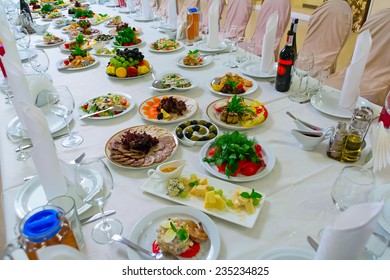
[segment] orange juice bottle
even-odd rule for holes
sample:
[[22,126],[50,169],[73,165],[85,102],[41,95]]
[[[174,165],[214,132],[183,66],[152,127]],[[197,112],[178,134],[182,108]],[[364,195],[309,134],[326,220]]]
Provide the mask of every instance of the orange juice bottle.
[[199,39],[199,27],[200,13],[197,8],[190,8],[189,10],[188,8],[187,19],[187,39],[189,43],[191,43],[198,39]]

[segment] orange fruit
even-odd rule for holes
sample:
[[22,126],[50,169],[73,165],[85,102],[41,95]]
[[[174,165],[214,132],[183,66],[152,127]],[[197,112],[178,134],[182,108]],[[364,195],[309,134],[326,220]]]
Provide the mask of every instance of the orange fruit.
[[122,67],[120,67],[116,69],[115,73],[118,78],[125,78],[127,76],[127,72],[126,68]]

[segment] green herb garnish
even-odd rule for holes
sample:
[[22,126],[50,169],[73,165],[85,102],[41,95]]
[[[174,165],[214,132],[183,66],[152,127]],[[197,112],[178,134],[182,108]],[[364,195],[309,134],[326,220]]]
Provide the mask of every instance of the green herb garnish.
[[190,49],[188,52],[189,55],[193,54],[197,54],[199,51],[197,49],[192,51]]
[[72,55],[75,56],[79,56],[86,57],[87,55],[87,51],[83,50],[81,50],[81,48],[77,46],[76,46],[74,50],[73,52],[72,50]]
[[199,180],[194,180],[196,181],[189,182],[189,187],[193,188],[194,187],[199,185]]
[[227,106],[227,111],[230,112],[234,112],[238,114],[239,115],[243,115],[246,113],[253,115],[254,115],[254,113],[249,107],[245,105],[244,98],[234,95],[232,99],[229,102]]
[[92,18],[93,16],[93,11],[91,10],[76,9],[74,12],[75,12],[75,17],[78,18],[83,17]]
[[40,11],[45,14],[49,13],[55,10],[55,9],[51,4],[47,3],[48,4],[45,4],[42,6]]
[[76,43],[80,46],[85,42],[88,40],[82,35],[80,33],[75,39]]
[[244,192],[240,193],[240,196],[244,198],[251,199],[252,199],[254,207],[258,205],[260,200],[262,197],[262,195],[254,190],[253,188],[252,191],[250,194],[248,192]]
[[173,231],[178,235],[180,240],[182,241],[186,241],[184,240],[188,239],[188,233],[185,229],[181,228],[178,231],[172,222],[170,222],[170,226]]

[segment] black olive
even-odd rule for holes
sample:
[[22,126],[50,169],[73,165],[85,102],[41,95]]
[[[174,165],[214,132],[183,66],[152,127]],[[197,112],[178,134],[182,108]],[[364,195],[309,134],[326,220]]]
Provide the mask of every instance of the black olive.
[[204,136],[199,139],[201,141],[205,141],[209,140],[209,137],[208,136]]
[[206,125],[205,126],[208,128],[210,128],[211,125],[212,127],[212,123],[208,122],[204,124]]
[[163,118],[163,114],[161,111],[159,114],[158,112],[157,118],[158,120],[162,120]]
[[186,138],[190,139],[191,138],[193,133],[191,132],[186,131],[185,134]]
[[185,129],[186,127],[187,126],[183,123],[178,126],[182,129]]
[[200,126],[199,125],[195,125],[191,128],[195,131],[199,131],[200,130]]
[[217,133],[218,135],[217,130],[210,130],[209,133],[212,134],[217,135]]
[[197,120],[191,120],[190,124],[193,125],[198,124]]
[[182,136],[184,136],[182,132],[180,131],[181,132],[176,132],[177,137],[181,139],[184,137]]

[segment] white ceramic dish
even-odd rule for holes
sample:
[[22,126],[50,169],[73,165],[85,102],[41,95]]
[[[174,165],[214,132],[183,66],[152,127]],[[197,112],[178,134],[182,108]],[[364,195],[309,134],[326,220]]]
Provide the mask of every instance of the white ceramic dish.
[[116,47],[121,49],[130,48],[128,49],[136,48],[140,48],[140,47],[145,45],[146,43],[145,41],[141,40],[141,42],[137,44],[129,46],[118,46],[114,44],[114,40],[116,39],[113,39],[111,45],[112,47]]
[[93,48],[90,53],[95,56],[108,57],[113,57],[117,54],[115,53],[111,54],[107,54],[103,53],[97,54],[95,50]]
[[179,45],[176,49],[168,50],[156,50],[152,49],[149,45],[149,51],[157,53],[168,53],[177,51],[183,48],[184,46],[182,42],[178,41]]
[[223,173],[218,172],[217,168],[213,163],[212,165],[208,163],[203,161],[203,158],[205,158],[210,147],[215,141],[210,141],[203,146],[199,154],[199,157],[201,164],[208,172],[217,177],[228,181],[237,182],[247,182],[257,180],[267,175],[271,172],[274,167],[276,162],[276,158],[274,153],[272,149],[265,143],[256,138],[256,142],[261,145],[262,149],[261,153],[262,153],[266,166],[264,169],[252,176],[246,176],[239,174],[235,177],[231,176],[229,178]]
[[[197,223],[201,222],[205,230],[209,237],[207,241],[200,243],[201,247],[201,250],[198,255],[190,259],[201,259],[212,260],[217,259],[220,249],[220,239],[219,232],[214,222],[206,215],[200,211],[191,207],[179,206],[169,206],[152,212],[146,215],[140,220],[137,223],[131,231],[129,239],[144,248],[151,251],[152,249],[152,244],[156,238],[156,230],[162,222],[171,217],[174,217],[186,219],[190,219]],[[139,253],[129,248],[127,252],[129,259],[148,259],[145,255]],[[178,258],[184,260],[187,258]]]
[[[252,87],[249,87],[244,93],[240,94],[239,95],[239,96],[243,96],[248,95],[253,93],[258,89],[258,85],[256,81],[248,77],[245,77],[245,79],[249,80],[253,83]],[[211,80],[208,84],[209,90],[214,93],[223,96],[234,96],[234,94],[229,94],[216,91],[211,87]],[[224,75],[219,75],[221,76],[215,76],[217,77],[221,77]]]
[[369,203],[370,202],[383,202],[384,204],[382,211],[378,219],[378,223],[383,227],[383,229],[390,233],[390,184],[385,184],[377,187],[371,192],[368,198]]
[[[43,187],[40,182],[38,176],[34,176],[34,177],[25,183],[18,191],[15,197],[14,206],[17,215],[21,220],[28,212],[37,207],[46,205],[48,201],[45,195]],[[73,187],[69,187],[67,195],[71,196],[75,199],[77,210],[79,215],[83,213],[92,206],[84,203],[75,191]]]
[[[59,45],[60,50],[67,52],[69,52],[69,53],[73,51],[71,50],[70,50],[65,47],[65,43]],[[89,50],[93,48],[93,44],[92,43],[89,47],[88,45],[88,48],[83,48],[83,50]]]
[[[321,112],[331,116],[347,119],[350,119],[352,116],[352,112],[345,108],[340,107],[338,104],[340,95],[340,91],[335,90],[331,90],[327,87],[326,91],[318,93],[311,98],[311,103],[314,108]],[[380,113],[380,108],[379,111],[377,107],[364,98],[359,97],[357,102],[356,107],[367,106],[374,110],[374,117]]]
[[276,77],[276,75],[277,63],[274,63],[274,66],[272,72],[263,72],[260,70],[261,62],[256,62],[248,62],[240,66],[239,68],[242,73],[249,76],[257,78],[269,78]]
[[[110,29],[108,33],[115,36],[118,35],[118,31],[117,33],[116,29]],[[136,27],[136,34],[140,34],[142,31],[143,30],[139,27]]]
[[[158,92],[167,92],[171,90],[174,90],[183,92],[197,87],[197,83],[196,83],[192,80],[186,77],[181,74],[171,72],[166,74],[176,74],[181,76],[182,78],[183,79],[188,80],[191,84],[191,86],[187,87],[176,87],[175,85],[171,85],[171,87],[167,88],[158,88],[151,86],[150,88]],[[163,74],[158,80],[161,80],[164,76]]]
[[37,47],[51,47],[58,46],[64,43],[66,41],[62,39],[63,40],[52,44],[43,43],[45,42],[42,40],[37,41],[35,45]]
[[[151,122],[159,124],[168,124],[177,123],[189,118],[195,114],[198,108],[198,106],[197,102],[193,99],[189,97],[180,95],[171,95],[165,94],[167,95],[162,95],[150,98],[141,103],[139,107],[139,113],[143,119],[144,119]],[[181,100],[185,102],[187,107],[187,111],[184,115],[180,116],[176,119],[172,120],[168,120],[164,119],[160,120],[156,119],[151,119],[146,116],[142,108],[146,105],[147,102],[151,101],[155,98],[159,98],[161,99],[164,97],[169,97],[171,96],[179,100]]]
[[[259,206],[256,207],[256,213],[249,215],[244,212],[246,211],[237,212],[227,207],[223,210],[209,209],[204,208],[204,203],[202,199],[194,196],[190,196],[186,198],[170,197],[167,193],[167,181],[153,178],[149,178],[140,188],[144,191],[157,196],[180,204],[193,207],[208,214],[229,222],[248,228],[252,228],[255,224],[265,200],[265,196],[263,193]],[[237,189],[239,189],[251,193],[250,189],[214,178],[210,176],[199,174],[198,177],[202,179],[207,177],[208,184],[212,186],[216,189],[222,189],[225,196],[229,197],[233,196]],[[189,178],[194,172],[184,169],[182,176]]]
[[99,59],[96,56],[92,55],[91,55],[95,60],[94,62],[86,66],[78,68],[74,67],[69,67],[63,68],[64,66],[64,61],[67,59],[62,59],[57,62],[56,65],[59,70],[68,71],[79,71],[90,68],[99,63]]
[[[219,99],[209,104],[206,110],[206,113],[210,120],[215,123],[219,126],[225,128],[239,131],[248,130],[252,129],[257,127],[266,121],[268,117],[266,117],[264,121],[252,127],[247,127],[243,126],[240,124],[228,124],[220,120],[220,113],[219,113],[214,109],[214,105],[224,99]],[[247,104],[249,104],[254,100],[245,98],[246,99],[244,99]],[[266,111],[267,110],[265,106],[263,107]]]
[[[202,146],[208,142],[213,140],[215,137],[219,136],[220,132],[218,128],[214,123],[203,120],[191,120],[189,125],[184,124],[187,122],[183,122],[179,124],[175,127],[175,134],[179,142],[184,145],[192,147],[193,146]],[[199,133],[199,131],[193,131],[192,135],[194,135],[200,138],[204,136],[206,136],[215,131],[210,132],[209,127],[214,126],[216,131],[215,136],[214,138],[207,140],[200,140],[196,141],[192,140],[185,135],[186,131],[187,131],[188,127],[192,127],[196,125],[200,127],[200,128],[204,127],[206,129],[206,133],[204,134]],[[179,136],[177,130],[180,126],[182,129],[181,133],[183,134],[181,138]],[[206,123],[204,124],[199,124],[199,121],[203,121]],[[207,123],[211,124],[208,128],[206,125]],[[194,124],[190,124],[194,121],[196,121],[196,123]]]
[[312,250],[301,248],[289,247],[285,247],[287,248],[280,248],[268,251],[261,255],[256,258],[256,259],[261,260],[313,260],[315,256],[315,252]]
[[68,25],[71,23],[71,20],[67,18],[60,18],[53,20],[52,23],[53,26],[58,28],[67,26]]
[[177,65],[178,65],[185,68],[199,68],[204,67],[212,63],[213,61],[213,57],[211,56],[205,56],[204,55],[202,64],[194,66],[185,65],[183,62],[183,60],[185,56],[184,56],[177,59]]
[[211,47],[207,46],[207,42],[204,42],[202,41],[198,43],[197,42],[196,47],[199,51],[212,53],[217,52],[221,52],[226,51],[227,47],[228,46],[224,43],[220,43],[220,45],[216,48],[209,48]]
[[[110,119],[114,118],[119,117],[130,112],[134,107],[135,106],[135,102],[133,98],[130,96],[124,93],[111,92],[114,94],[119,95],[125,98],[129,101],[130,105],[127,109],[122,112],[118,114],[111,116],[93,117],[94,116],[88,117],[88,119],[99,120],[103,120]],[[78,109],[80,116],[87,114],[79,108],[86,103],[93,100],[94,99],[102,96],[106,96],[108,93],[107,94],[96,96],[85,100],[81,103],[79,104]]]

